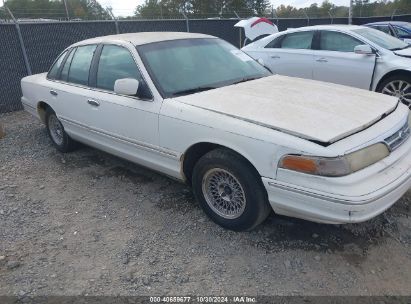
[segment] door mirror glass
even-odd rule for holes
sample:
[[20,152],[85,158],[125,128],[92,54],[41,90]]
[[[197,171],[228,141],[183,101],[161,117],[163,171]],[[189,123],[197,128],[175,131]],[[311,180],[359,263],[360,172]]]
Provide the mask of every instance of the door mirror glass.
[[356,54],[369,55],[373,55],[374,53],[372,49],[369,45],[357,45],[359,46],[355,46],[354,51]]
[[114,88],[114,92],[123,95],[131,95],[135,96],[137,93],[139,86],[139,82],[137,79],[131,78],[122,78],[124,79],[119,79],[115,81]]

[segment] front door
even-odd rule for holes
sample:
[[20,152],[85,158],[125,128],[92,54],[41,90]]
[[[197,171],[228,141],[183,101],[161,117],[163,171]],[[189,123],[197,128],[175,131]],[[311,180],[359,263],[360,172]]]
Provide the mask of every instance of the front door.
[[335,31],[324,31],[319,32],[318,47],[314,52],[313,79],[328,82],[350,86],[369,90],[373,73],[375,62],[375,55],[367,55],[357,54],[353,51],[355,46],[365,44],[354,37],[347,34]]

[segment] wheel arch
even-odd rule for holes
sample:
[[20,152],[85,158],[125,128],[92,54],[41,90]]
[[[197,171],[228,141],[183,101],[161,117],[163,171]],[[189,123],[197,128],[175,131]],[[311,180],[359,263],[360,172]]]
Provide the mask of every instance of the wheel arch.
[[44,124],[46,120],[46,114],[47,108],[51,108],[51,106],[45,102],[43,101],[39,101],[37,104],[37,112],[40,119]]
[[184,153],[181,157],[181,168],[182,174],[187,182],[191,184],[193,170],[195,165],[202,156],[211,151],[219,148],[223,148],[229,150],[234,153],[238,155],[246,161],[253,169],[255,174],[260,175],[256,167],[250,159],[250,158],[245,156],[247,153],[237,151],[239,150],[224,144],[217,143],[209,141],[203,141],[194,144],[189,147]]
[[378,82],[375,88],[375,89],[378,93],[381,89],[380,87],[383,82],[387,79],[393,76],[400,75],[404,75],[410,77],[411,77],[411,70],[397,69],[389,72],[382,76]]

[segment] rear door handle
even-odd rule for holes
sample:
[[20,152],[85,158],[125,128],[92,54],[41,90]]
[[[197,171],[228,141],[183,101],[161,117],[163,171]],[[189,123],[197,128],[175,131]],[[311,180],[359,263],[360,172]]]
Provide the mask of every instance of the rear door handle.
[[281,57],[277,55],[269,56],[273,59],[280,59]]
[[324,58],[320,58],[320,59],[315,60],[318,62],[328,62],[328,60]]
[[99,102],[92,99],[88,99],[87,102],[91,105],[96,107],[100,106],[100,103]]
[[57,96],[58,94],[56,91],[52,90],[50,90],[50,94],[54,96]]

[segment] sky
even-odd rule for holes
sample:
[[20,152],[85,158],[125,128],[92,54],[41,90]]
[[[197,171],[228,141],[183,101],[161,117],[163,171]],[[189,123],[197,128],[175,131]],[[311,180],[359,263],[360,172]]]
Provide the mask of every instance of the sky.
[[[110,6],[113,7],[113,13],[117,16],[123,16],[132,15],[136,6],[144,2],[144,0],[99,0],[99,3],[104,7]],[[319,1],[313,0],[272,0],[271,3],[276,7],[282,4],[295,6],[296,7],[305,7],[311,4],[316,2],[320,4],[323,0],[317,0]],[[336,5],[344,5],[349,6],[349,0],[332,0],[330,1]]]

